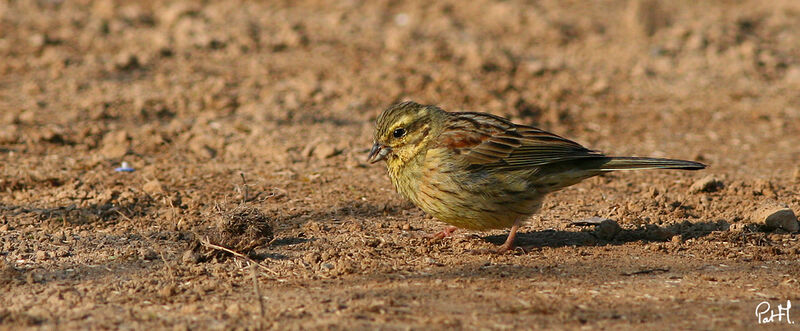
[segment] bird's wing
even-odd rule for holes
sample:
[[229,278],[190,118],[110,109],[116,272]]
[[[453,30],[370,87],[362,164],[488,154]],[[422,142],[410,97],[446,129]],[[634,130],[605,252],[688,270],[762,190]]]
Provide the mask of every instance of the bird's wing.
[[483,165],[507,169],[516,169],[541,166],[558,162],[587,158],[603,157],[601,153],[587,149],[579,144],[570,140],[534,127],[514,124],[502,118],[487,114],[479,113],[452,113],[439,139],[440,146],[452,149],[457,154],[462,156],[469,164],[478,166]]

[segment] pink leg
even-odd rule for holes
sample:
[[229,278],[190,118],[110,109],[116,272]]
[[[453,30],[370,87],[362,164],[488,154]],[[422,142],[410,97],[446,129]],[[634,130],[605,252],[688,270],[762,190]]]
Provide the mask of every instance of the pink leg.
[[436,240],[442,239],[451,236],[453,232],[455,232],[458,228],[454,226],[446,226],[442,231],[432,234],[432,238]]
[[515,245],[515,240],[516,234],[519,228],[519,222],[516,222],[512,227],[510,230],[509,234],[505,243],[498,247],[496,251],[499,253],[501,253],[513,250],[516,246]]

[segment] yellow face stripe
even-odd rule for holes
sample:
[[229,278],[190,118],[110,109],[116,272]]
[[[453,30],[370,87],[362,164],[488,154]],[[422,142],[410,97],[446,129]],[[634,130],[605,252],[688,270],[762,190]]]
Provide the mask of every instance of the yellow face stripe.
[[418,114],[404,114],[396,123],[400,124],[397,126],[406,126],[410,124],[415,120],[420,117]]

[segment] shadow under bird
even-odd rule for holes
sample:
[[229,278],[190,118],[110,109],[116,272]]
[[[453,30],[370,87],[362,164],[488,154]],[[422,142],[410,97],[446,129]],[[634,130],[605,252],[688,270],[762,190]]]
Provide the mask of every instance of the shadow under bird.
[[368,157],[370,163],[386,160],[389,176],[397,191],[427,213],[440,220],[451,225],[434,236],[446,237],[458,228],[479,230],[511,228],[507,240],[498,250],[506,251],[514,248],[514,241],[519,225],[540,208],[546,195],[591,177],[612,171],[650,169],[669,169],[696,170],[705,168],[705,164],[684,160],[638,157],[613,157],[588,149],[573,141],[531,126],[515,124],[506,119],[485,113],[467,112],[448,112],[438,107],[408,101],[392,105],[382,112],[377,119],[374,142]]

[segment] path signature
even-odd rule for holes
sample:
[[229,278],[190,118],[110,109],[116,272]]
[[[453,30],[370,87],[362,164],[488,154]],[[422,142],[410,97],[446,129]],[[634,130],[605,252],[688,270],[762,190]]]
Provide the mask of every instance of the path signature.
[[791,301],[787,300],[785,307],[779,304],[777,307],[777,313],[771,309],[770,303],[766,301],[762,302],[757,305],[755,310],[755,314],[758,319],[758,324],[764,324],[776,322],[777,317],[777,322],[781,322],[785,319],[787,324],[795,324],[790,318]]

